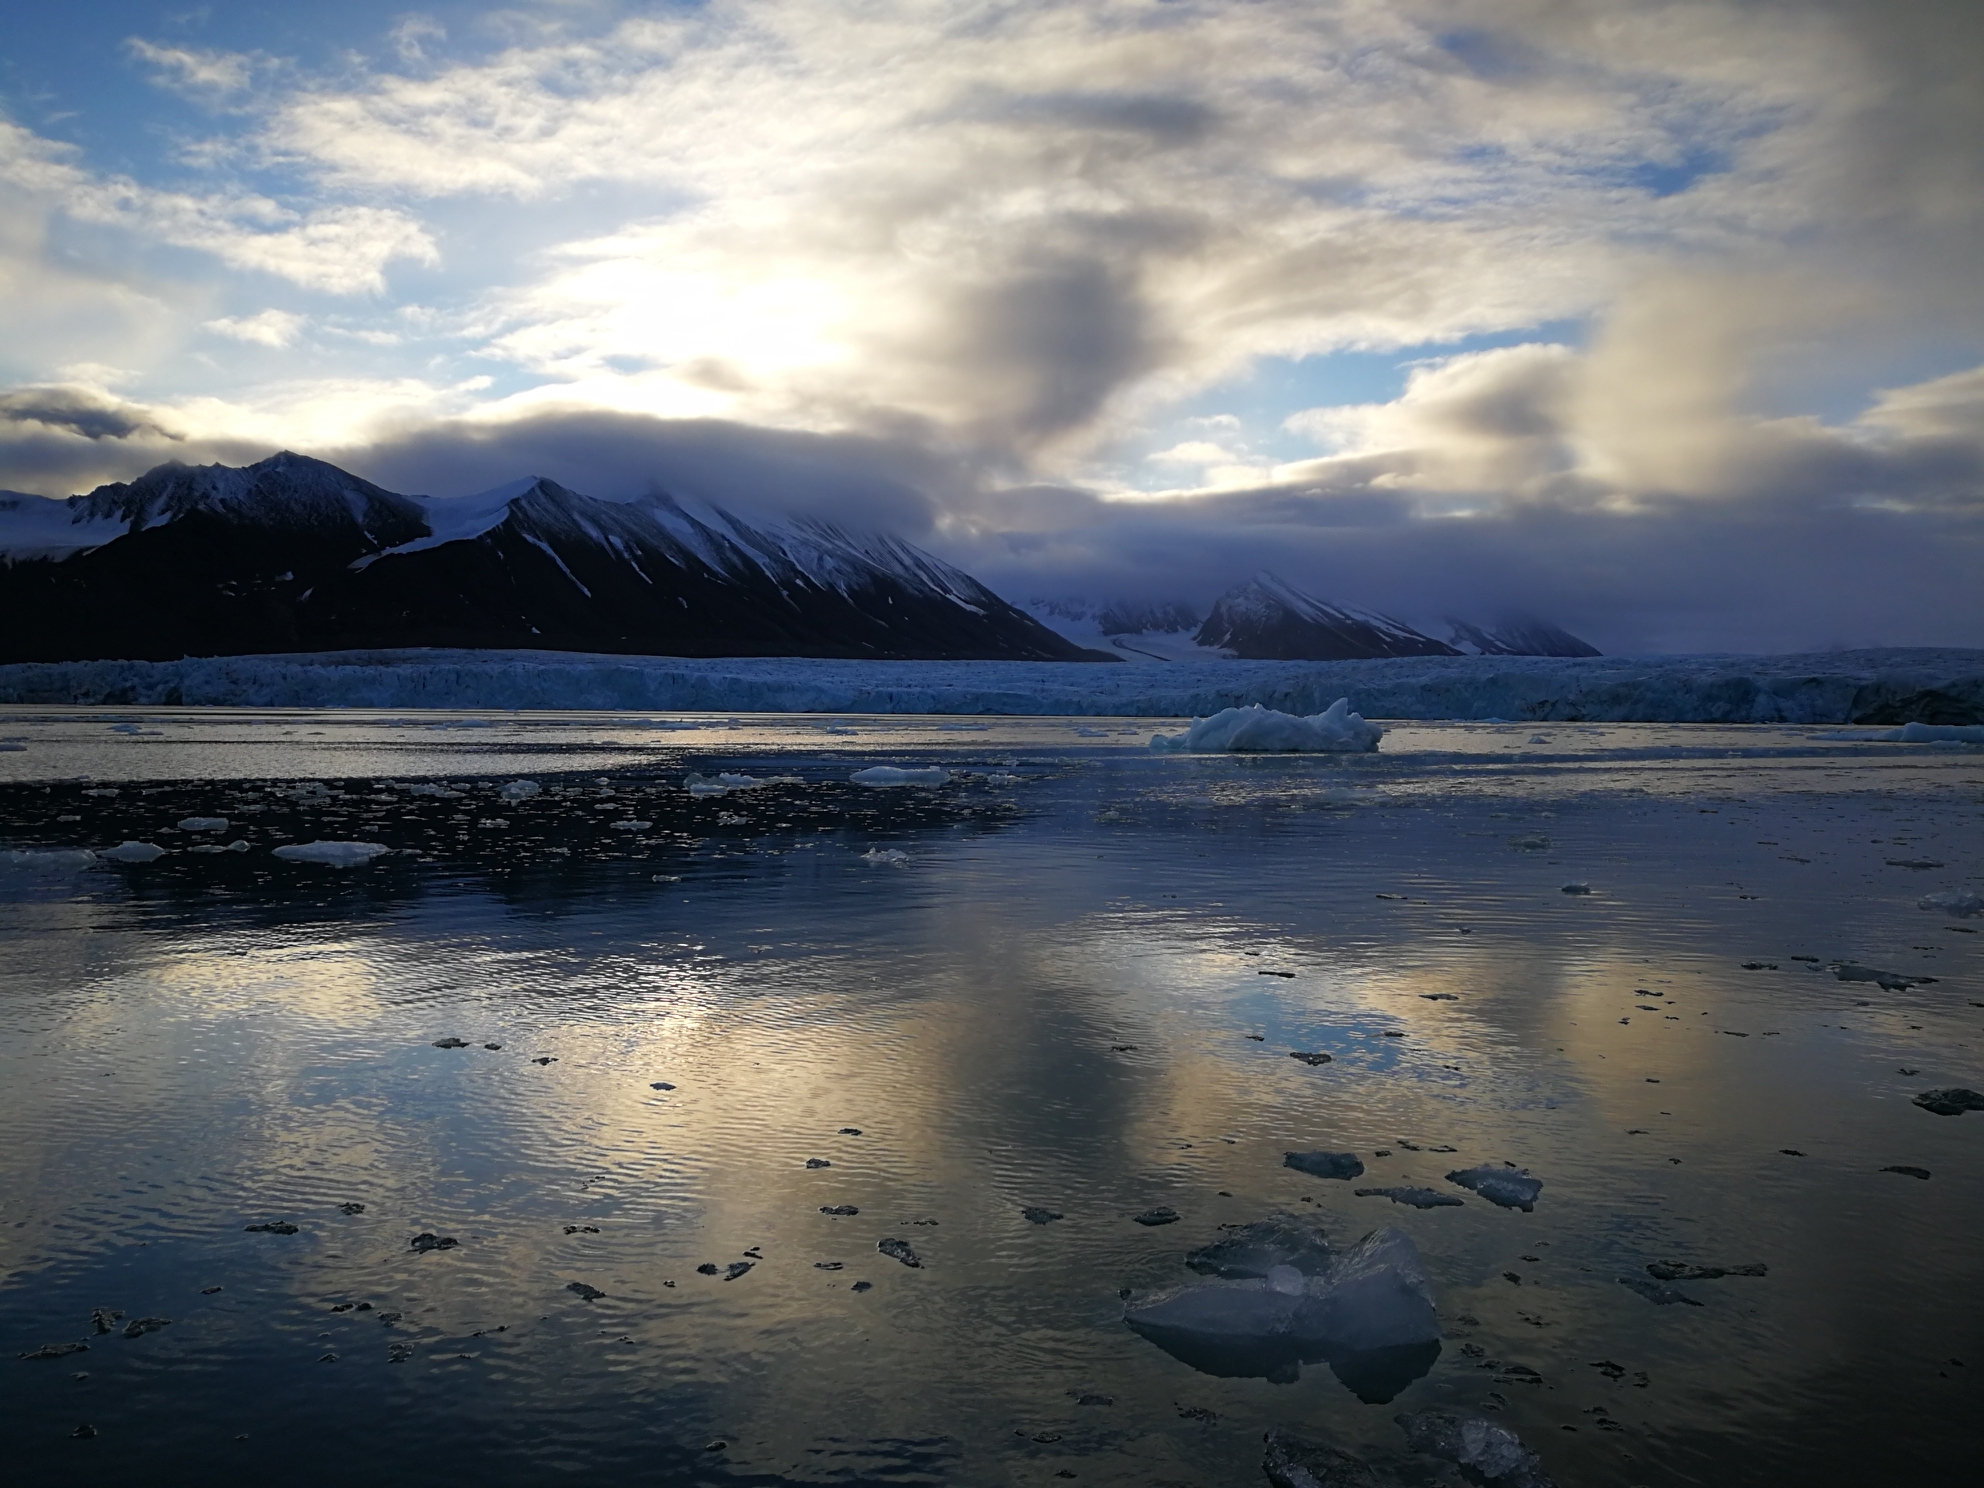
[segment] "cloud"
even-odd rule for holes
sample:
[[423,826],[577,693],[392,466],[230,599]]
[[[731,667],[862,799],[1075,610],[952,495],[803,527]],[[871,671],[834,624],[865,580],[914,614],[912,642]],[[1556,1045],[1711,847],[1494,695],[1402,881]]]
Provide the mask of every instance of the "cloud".
[[240,54],[157,45],[134,36],[125,41],[126,50],[153,68],[155,81],[175,91],[200,99],[210,100],[241,91],[249,86],[256,59]]
[[92,441],[107,439],[122,440],[143,432],[176,439],[161,426],[150,412],[132,404],[123,403],[86,388],[47,387],[0,393],[0,421],[15,424],[36,424],[52,430],[62,430]]
[[306,322],[303,316],[275,309],[268,309],[252,316],[238,317],[225,317],[205,322],[204,329],[232,340],[280,348],[289,346]]

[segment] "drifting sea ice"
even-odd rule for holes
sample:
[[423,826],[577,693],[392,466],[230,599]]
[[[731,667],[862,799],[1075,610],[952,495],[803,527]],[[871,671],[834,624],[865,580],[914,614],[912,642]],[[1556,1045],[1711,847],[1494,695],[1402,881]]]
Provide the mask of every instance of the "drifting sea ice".
[[1532,1211],[1543,1183],[1519,1170],[1483,1166],[1450,1172],[1446,1176],[1448,1181],[1475,1192],[1492,1203],[1505,1208],[1518,1208],[1526,1212]]
[[737,773],[723,772],[711,779],[692,772],[684,778],[684,791],[694,797],[709,797],[779,785],[800,785],[804,783],[801,777],[788,775],[759,778]]
[[1305,717],[1274,711],[1258,704],[1228,708],[1209,717],[1196,719],[1183,734],[1152,736],[1150,748],[1160,752],[1316,752],[1327,753],[1376,752],[1383,731],[1349,709],[1348,698],[1340,698],[1322,713]]
[[1469,1469],[1498,1488],[1552,1488],[1539,1458],[1511,1431],[1484,1419],[1442,1410],[1429,1410],[1396,1418],[1413,1448]]
[[228,819],[221,817],[187,817],[175,823],[179,831],[203,833],[225,831],[229,824]]
[[535,797],[541,793],[541,787],[537,782],[526,779],[518,779],[507,783],[499,790],[498,795],[501,800],[512,803],[518,802]]
[[0,856],[0,863],[11,868],[32,872],[73,872],[88,868],[98,861],[98,855],[88,850],[75,849],[71,850],[11,850]]
[[1936,743],[1951,742],[1965,744],[1984,745],[1984,725],[1939,725],[1911,722],[1895,729],[1872,737],[1884,742],[1919,743]]
[[1429,1368],[1438,1351],[1439,1327],[1432,1288],[1411,1239],[1398,1229],[1374,1230],[1320,1275],[1307,1277],[1293,1266],[1274,1264],[1263,1278],[1192,1285],[1127,1306],[1127,1326],[1185,1363],[1208,1374],[1293,1380],[1302,1362],[1328,1361],[1345,1384],[1367,1401],[1385,1401]]
[[1928,895],[1918,901],[1918,908],[1924,910],[1939,911],[1954,917],[1969,917],[1984,913],[1984,898],[1977,894],[1961,891],[1947,891]]
[[1185,1263],[1192,1270],[1229,1279],[1266,1278],[1275,1267],[1291,1267],[1305,1274],[1322,1276],[1328,1269],[1332,1258],[1322,1233],[1294,1216],[1283,1213],[1239,1228],[1220,1240],[1186,1254]]
[[939,786],[950,780],[950,772],[942,767],[908,768],[889,766],[875,766],[855,772],[849,779],[854,783],[870,787],[891,787],[909,785]]
[[321,840],[303,844],[289,844],[273,849],[273,855],[285,861],[309,863],[335,867],[362,866],[391,850],[384,844],[362,842]]
[[124,863],[147,863],[166,855],[166,850],[154,844],[134,841],[125,841],[116,847],[102,850],[96,856]]

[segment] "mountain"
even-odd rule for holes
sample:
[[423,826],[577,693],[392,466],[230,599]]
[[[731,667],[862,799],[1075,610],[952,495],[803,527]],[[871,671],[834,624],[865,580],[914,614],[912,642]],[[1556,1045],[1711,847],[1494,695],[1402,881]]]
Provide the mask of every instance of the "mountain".
[[1153,662],[1219,660],[1231,653],[1199,645],[1193,635],[1201,620],[1195,608],[1182,602],[1151,603],[1120,600],[1060,599],[1035,599],[1025,607],[1041,623],[1074,644],[1133,662]]
[[1250,581],[1227,592],[1215,604],[1194,638],[1199,646],[1221,649],[1244,659],[1339,660],[1407,656],[1460,654],[1456,649],[1379,613],[1330,604],[1300,591],[1264,569]]
[[1451,618],[1447,622],[1450,629],[1448,644],[1457,651],[1472,655],[1551,656],[1556,657],[1594,657],[1602,654],[1597,648],[1557,626],[1530,615],[1512,614],[1502,618],[1490,628]]
[[0,492],[0,661],[122,659],[401,647],[528,648],[657,655],[1053,660],[1111,660],[1065,640],[964,573],[903,542],[806,517],[752,518],[659,494],[624,503],[590,498],[536,477],[469,498],[432,498],[391,493],[324,462],[285,452],[245,468],[173,464],[65,501]]

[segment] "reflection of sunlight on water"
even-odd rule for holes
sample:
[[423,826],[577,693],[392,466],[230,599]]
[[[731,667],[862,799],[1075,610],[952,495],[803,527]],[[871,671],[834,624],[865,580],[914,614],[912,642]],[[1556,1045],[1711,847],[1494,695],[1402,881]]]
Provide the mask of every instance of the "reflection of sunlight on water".
[[[1244,1481],[1267,1425],[1296,1422],[1349,1444],[1386,1444],[1390,1414],[1362,1406],[1325,1369],[1286,1384],[1199,1375],[1130,1332],[1119,1295],[1189,1280],[1179,1257],[1220,1229],[1287,1210],[1341,1243],[1396,1224],[1415,1238],[1449,1333],[1433,1369],[1389,1409],[1505,1402],[1565,1482],[1759,1481],[1829,1471],[1826,1422],[1904,1420],[1932,1463],[1957,1460],[1960,1387],[1925,1365],[1975,1334],[1976,1130],[1908,1104],[1916,1088],[1979,1082],[1971,1011],[1984,956],[1915,905],[1895,836],[1975,879],[1974,763],[1663,757],[1673,730],[1398,729],[1375,762],[1156,760],[1089,741],[1016,787],[1028,814],[996,831],[901,827],[913,862],[897,874],[752,826],[759,851],[707,879],[659,885],[577,862],[562,879],[515,880],[472,862],[205,891],[202,865],[0,885],[0,1322],[22,1349],[69,1336],[101,1304],[175,1317],[171,1327],[86,1356],[160,1462],[205,1461],[240,1400],[306,1434],[362,1418],[401,1472],[669,1465],[723,1438],[724,1462],[815,1481],[826,1455],[954,1480]],[[1022,738],[1030,722],[948,737],[926,721],[815,740],[780,763],[844,777],[850,759]],[[1534,1215],[1467,1203],[1424,1212],[1354,1187],[1427,1186],[1505,1160],[1544,1182]],[[519,757],[521,726],[393,730],[365,721],[283,748],[344,749],[336,774],[362,774],[374,732]],[[1616,1282],[1657,1259],[1770,1265],[1769,1276],[1685,1287],[1704,1305],[1658,1308]],[[1795,954],[1932,970],[1942,980],[1892,993],[1841,983]],[[74,1413],[24,1364],[8,1424]],[[1282,1165],[1287,1151],[1358,1154],[1365,1176],[1312,1178]],[[801,725],[743,719],[725,769]],[[178,1361],[154,1395],[118,1393],[137,1360]],[[1500,1380],[1460,1345],[1537,1372],[1536,1386]],[[456,1250],[415,1256],[423,1230],[458,1237]]]

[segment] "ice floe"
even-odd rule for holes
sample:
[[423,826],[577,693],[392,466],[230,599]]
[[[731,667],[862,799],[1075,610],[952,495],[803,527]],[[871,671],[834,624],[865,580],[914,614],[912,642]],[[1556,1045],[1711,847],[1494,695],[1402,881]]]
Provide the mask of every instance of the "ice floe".
[[901,867],[907,864],[908,858],[907,854],[900,850],[875,848],[862,855],[860,860],[871,867]]
[[1497,1488],[1554,1488],[1550,1478],[1544,1473],[1540,1458],[1525,1446],[1515,1432],[1485,1419],[1443,1410],[1428,1410],[1396,1417],[1409,1442],[1417,1451],[1453,1462]]
[[1197,718],[1183,734],[1153,736],[1149,747],[1158,752],[1356,753],[1376,751],[1383,731],[1349,708],[1348,698],[1339,698],[1323,712],[1305,717],[1272,710],[1259,704],[1227,708],[1209,717]]
[[365,842],[320,840],[302,844],[290,844],[274,848],[273,855],[285,861],[308,863],[336,867],[362,866],[389,852],[390,848],[383,844]]
[[1964,891],[1948,891],[1928,895],[1918,901],[1918,908],[1927,911],[1938,911],[1954,917],[1969,917],[1984,913],[1984,896]]
[[869,787],[890,787],[914,785],[939,786],[950,780],[950,772],[942,767],[909,768],[890,766],[874,766],[853,773],[849,779],[854,783]]
[[1501,1207],[1532,1211],[1543,1184],[1522,1170],[1481,1165],[1471,1169],[1448,1172],[1447,1180],[1471,1191]]
[[1234,1229],[1223,1238],[1186,1254],[1185,1263],[1193,1271],[1230,1279],[1266,1278],[1276,1266],[1291,1267],[1306,1275],[1323,1275],[1329,1268],[1332,1256],[1321,1232],[1294,1215],[1280,1214]]
[[1372,1232],[1318,1275],[1307,1275],[1291,1265],[1272,1264],[1264,1277],[1193,1285],[1128,1304],[1124,1319],[1132,1329],[1183,1362],[1208,1374],[1293,1379],[1304,1362],[1327,1361],[1345,1384],[1366,1401],[1383,1402],[1428,1370],[1438,1353],[1439,1328],[1432,1289],[1411,1239],[1399,1230],[1387,1228]]
[[97,855],[102,858],[124,863],[139,864],[151,862],[166,855],[167,850],[152,843],[127,840],[116,847],[100,850]]
[[786,775],[760,778],[738,773],[722,772],[712,779],[693,772],[685,777],[683,790],[694,797],[710,797],[774,786],[802,785],[804,781],[798,776]]
[[499,789],[498,795],[501,800],[511,803],[519,802],[538,796],[542,788],[535,780],[519,779],[508,782]]
[[29,872],[73,872],[88,868],[98,861],[98,854],[82,849],[31,850],[33,849],[10,850],[0,856],[0,865]]
[[1284,1166],[1318,1178],[1347,1180],[1362,1176],[1365,1170],[1363,1163],[1354,1153],[1321,1151],[1301,1152],[1285,1152]]
[[195,833],[222,832],[228,828],[229,822],[225,817],[188,817],[176,822],[177,830]]
[[1984,745],[1984,725],[1937,725],[1918,722],[1910,722],[1897,729],[1874,736],[1885,742],[1918,743],[1952,743]]

